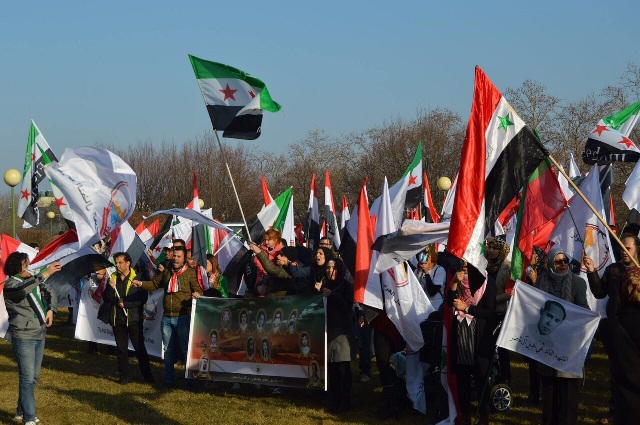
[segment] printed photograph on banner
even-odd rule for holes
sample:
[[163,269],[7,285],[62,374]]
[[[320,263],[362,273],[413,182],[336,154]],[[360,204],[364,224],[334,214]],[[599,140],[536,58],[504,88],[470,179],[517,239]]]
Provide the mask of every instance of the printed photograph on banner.
[[220,381],[261,384],[303,388],[315,387],[324,388],[326,381],[325,312],[321,293],[274,298],[229,299],[200,297],[195,302],[195,307],[192,311],[192,332],[187,364],[187,377]]
[[558,370],[578,376],[582,376],[582,370],[587,353],[600,319],[599,314],[541,291],[518,280],[515,286],[515,293],[510,302],[497,342],[498,346],[521,354]]

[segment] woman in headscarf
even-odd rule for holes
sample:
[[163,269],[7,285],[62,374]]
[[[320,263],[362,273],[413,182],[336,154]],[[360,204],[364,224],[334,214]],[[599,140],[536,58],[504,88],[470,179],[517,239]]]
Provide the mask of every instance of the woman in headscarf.
[[352,375],[350,364],[352,359],[351,340],[353,330],[351,323],[351,309],[354,298],[354,286],[344,278],[344,266],[342,261],[332,259],[326,262],[326,278],[320,290],[327,299],[326,308],[327,332],[327,355],[329,379],[328,384],[328,393],[330,401],[329,412],[334,413],[347,412],[350,408]]
[[[537,363],[537,369],[542,385],[542,425],[572,425],[577,423],[578,411],[578,398],[579,384],[582,376],[573,375],[553,369],[541,363]],[[555,246],[548,252],[548,269],[542,274],[538,276],[535,286],[542,291],[553,295],[564,300],[588,309],[586,294],[587,284],[583,279],[571,272],[569,264],[570,260],[562,248]]]
[[[496,287],[496,301],[494,322],[491,328],[495,328],[499,322],[503,321],[505,316],[509,301],[511,297],[511,290],[507,290],[507,283],[510,276],[511,263],[507,258],[510,251],[510,247],[502,237],[488,237],[485,242],[485,256],[488,262],[486,269],[488,276],[494,279]],[[510,357],[509,350],[503,348],[499,348],[499,364],[501,381],[508,384],[511,380],[510,365]],[[496,339],[498,335],[494,335]]]
[[331,249],[323,247],[319,247],[316,251],[314,258],[314,262],[311,267],[310,272],[310,283],[314,286],[317,291],[320,291],[324,281],[327,277],[326,270],[328,262],[334,259],[333,253]]
[[[485,277],[475,269],[467,266],[466,261],[462,261],[460,270],[453,276],[447,298],[447,304],[455,308],[455,315],[452,323],[453,331],[451,348],[452,368],[457,377],[459,407],[460,411],[455,424],[464,425],[471,425],[471,375],[473,375],[477,389],[483,389],[494,350],[494,341],[491,324],[495,309],[496,293],[496,287],[491,277]],[[489,424],[489,401],[487,391],[478,390],[478,395],[484,395],[479,402],[480,419],[475,424],[484,425]]]

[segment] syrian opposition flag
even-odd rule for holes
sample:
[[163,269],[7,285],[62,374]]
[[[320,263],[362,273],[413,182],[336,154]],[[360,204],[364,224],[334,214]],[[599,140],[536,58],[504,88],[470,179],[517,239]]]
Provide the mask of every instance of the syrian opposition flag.
[[319,211],[316,186],[316,175],[313,173],[310,185],[310,194],[307,215],[303,230],[306,236],[308,244],[307,247],[313,251],[315,251],[318,245],[320,237],[320,228]]
[[[411,163],[401,178],[389,190],[396,229],[400,227],[404,214],[405,208],[413,208],[423,199],[422,186],[422,141],[420,141],[415,154]],[[381,197],[379,197],[374,200],[370,210],[372,215],[376,216],[380,207]]]
[[250,240],[260,244],[265,231],[272,227],[282,231],[291,200],[292,188],[289,188],[277,197],[274,202],[265,207],[263,207],[259,213],[249,221],[248,225],[250,234]]
[[73,213],[73,218],[78,236],[80,247],[90,242],[100,239],[109,234],[129,218],[135,209],[136,201],[136,173],[120,157],[103,148],[88,147],[66,148],[61,161],[48,164],[45,168],[45,173],[60,189],[64,195]]
[[268,189],[268,187],[266,179],[264,174],[262,174],[261,179],[261,185],[263,197],[263,205],[266,206],[273,202],[273,198]]
[[483,242],[500,214],[527,181],[528,178],[548,154],[532,130],[523,122],[480,68],[476,66],[475,86],[471,113],[462,150],[460,171],[458,177],[447,249],[452,254],[467,261],[481,271],[485,270],[487,261],[483,253]]
[[25,227],[31,227],[36,226],[39,222],[39,214],[37,204],[39,197],[39,191],[38,186],[45,179],[43,152],[51,161],[57,161],[55,156],[44,137],[32,119],[31,121],[26,152],[19,203],[18,204],[17,215],[23,219]]
[[329,173],[327,168],[325,172],[325,184],[324,199],[325,197],[324,211],[326,226],[326,237],[331,239],[335,249],[339,249],[341,241],[340,238],[340,233],[338,227],[337,219]]
[[262,116],[263,111],[278,112],[282,107],[273,100],[265,85],[262,81],[239,69],[219,63],[205,60],[189,55],[190,60],[206,105],[214,130],[224,132],[223,137],[251,140],[258,138],[261,133]]
[[554,227],[554,222],[565,210],[567,203],[554,171],[548,159],[545,159],[530,177],[527,185],[523,188],[517,215],[517,222],[515,239],[517,243],[512,244],[511,279],[514,281],[523,279],[526,267],[530,262],[534,245],[545,249]]
[[350,219],[350,215],[346,195],[343,195],[342,201],[341,218],[341,220],[340,229],[342,233],[347,224],[347,223]]
[[593,131],[588,136],[582,156],[585,163],[590,164],[599,163],[600,165],[616,161],[627,162],[637,162],[640,158],[640,151],[633,141],[628,138],[630,134],[637,122],[640,111],[640,101],[639,101],[612,115],[600,120]]

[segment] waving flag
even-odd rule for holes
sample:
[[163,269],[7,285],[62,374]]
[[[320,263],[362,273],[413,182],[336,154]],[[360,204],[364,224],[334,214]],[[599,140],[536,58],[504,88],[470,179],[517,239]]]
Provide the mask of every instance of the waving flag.
[[350,212],[349,214],[348,204],[347,200],[346,195],[343,195],[342,201],[341,218],[340,230],[342,233],[346,226],[346,225],[350,218]]
[[313,251],[317,248],[320,237],[320,228],[319,211],[316,186],[316,175],[313,173],[310,185],[310,194],[307,215],[303,230],[306,236],[308,243],[307,247]]
[[335,208],[329,172],[326,169],[325,174],[325,188],[324,197],[325,199],[324,212],[326,224],[326,237],[331,239],[335,249],[339,249],[340,243],[341,243],[337,220],[336,210]]
[[480,68],[476,67],[475,87],[471,113],[462,150],[460,171],[456,183],[456,190],[447,249],[451,253],[460,258],[464,258],[482,272],[486,267],[486,259],[483,253],[483,243],[487,234],[491,230],[499,215],[523,186],[531,174],[547,156],[547,152],[533,132],[520,118]]
[[[405,209],[414,207],[423,199],[422,188],[422,141],[420,141],[412,161],[401,178],[389,190],[391,200],[394,222],[397,230],[401,225]],[[370,209],[372,217],[377,215],[380,207],[381,197],[377,197],[374,201]]]
[[266,179],[264,174],[262,174],[261,179],[261,183],[263,198],[263,205],[266,206],[273,202],[273,198],[268,189],[268,187]]
[[582,156],[585,163],[590,164],[597,163],[601,165],[616,161],[629,162],[637,162],[640,158],[640,150],[633,141],[628,138],[630,134],[637,122],[640,111],[640,101],[637,102],[614,114],[599,121],[595,128],[588,136]]
[[23,219],[25,226],[29,227],[36,226],[39,222],[39,215],[37,203],[39,196],[39,185],[45,177],[43,168],[45,163],[45,157],[50,160],[57,161],[55,156],[44,137],[32,119],[29,133],[19,201],[17,211],[17,215]]
[[214,129],[224,131],[223,137],[253,140],[259,137],[261,133],[262,117],[263,111],[277,112],[281,109],[280,105],[273,100],[264,83],[257,78],[245,72],[233,67],[219,63],[205,60],[189,55],[190,60],[207,108]]
[[60,189],[64,195],[73,213],[73,220],[76,226],[80,247],[94,240],[102,239],[129,218],[135,209],[136,199],[136,174],[122,159],[113,153],[103,148],[84,147],[66,149],[60,161],[49,164],[45,167],[45,173]]
[[292,195],[292,188],[289,188],[277,197],[274,202],[262,208],[260,212],[249,221],[248,225],[252,241],[259,243],[261,241],[265,231],[272,227],[282,231],[283,230]]
[[432,223],[437,223],[440,221],[440,217],[437,212],[432,199],[430,188],[426,171],[423,173],[424,195],[424,205],[427,210],[424,215],[426,221]]
[[523,188],[517,218],[516,237],[517,243],[513,243],[511,266],[511,280],[523,279],[523,274],[531,258],[534,245],[544,248],[547,244],[554,225],[548,226],[563,213],[567,205],[564,195],[554,171],[548,160],[545,160],[530,177],[527,185]]

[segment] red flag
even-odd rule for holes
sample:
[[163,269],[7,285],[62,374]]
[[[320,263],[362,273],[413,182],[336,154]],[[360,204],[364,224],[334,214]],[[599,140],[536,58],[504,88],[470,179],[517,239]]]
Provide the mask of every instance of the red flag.
[[151,236],[155,238],[159,231],[160,230],[159,219],[156,219],[152,224],[147,227],[147,230],[150,232]]
[[199,197],[199,193],[197,185],[197,179],[196,174],[194,171],[193,182],[193,198],[188,204],[186,207],[188,209],[192,209],[198,211],[200,211]]
[[17,251],[27,253],[30,260],[33,260],[37,253],[35,249],[3,233],[0,237],[0,294],[4,286],[2,284],[6,279],[7,277],[4,273],[4,265],[7,258],[10,254]]
[[262,174],[261,181],[263,200],[264,206],[266,206],[273,202],[273,199],[268,189],[267,182],[264,174]]
[[[372,225],[368,204],[366,185],[367,179],[365,179],[358,198],[357,205],[358,209],[357,214],[357,236],[355,253],[354,296],[354,300],[360,303],[364,303],[364,294],[369,272],[372,254],[371,248],[374,241],[373,239],[374,229]],[[354,211],[354,217],[357,212]]]
[[547,152],[533,132],[520,118],[481,69],[476,67],[472,109],[462,149],[461,161],[454,201],[447,250],[459,258],[464,258],[480,271],[485,271],[487,262],[483,252],[483,241],[494,225],[499,215],[525,184],[532,173],[547,156]]
[[439,223],[440,217],[437,213],[435,206],[434,206],[430,190],[430,188],[426,172],[423,173],[424,195],[424,205],[428,210],[428,214],[424,214],[426,222]]
[[303,227],[302,223],[298,223],[295,227],[295,232],[297,240],[297,242],[299,245],[303,245],[304,243],[303,231]]
[[141,221],[139,225],[136,227],[135,231],[138,235],[142,234],[142,233],[146,228],[144,221],[145,220]]

